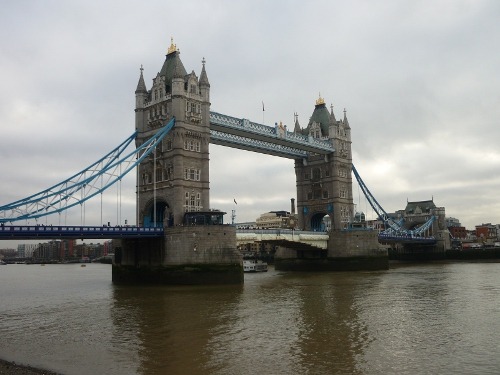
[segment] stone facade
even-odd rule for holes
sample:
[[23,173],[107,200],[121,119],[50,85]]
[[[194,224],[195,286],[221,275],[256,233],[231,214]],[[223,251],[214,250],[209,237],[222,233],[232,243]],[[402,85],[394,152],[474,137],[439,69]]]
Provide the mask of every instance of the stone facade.
[[352,194],[352,175],[351,130],[344,110],[344,119],[337,121],[333,112],[333,107],[329,113],[323,99],[319,98],[316,102],[315,108],[306,129],[301,129],[296,118],[295,132],[315,138],[331,140],[336,152],[326,156],[312,154],[306,159],[295,160],[295,168],[297,187],[297,211],[299,219],[299,229],[308,230],[325,230],[323,222],[325,215],[329,215],[332,229],[340,229],[347,228],[352,220],[354,208]]
[[136,140],[137,147],[175,117],[175,126],[165,137],[154,153],[140,164],[137,170],[137,222],[139,226],[171,226],[181,224],[185,211],[209,211],[209,153],[210,131],[209,117],[210,109],[210,87],[205,68],[205,59],[199,79],[193,71],[188,75],[180,58],[180,52],[172,42],[160,72],[154,77],[151,89],[147,89],[144,81],[142,67],[136,91],[135,127],[138,133]]

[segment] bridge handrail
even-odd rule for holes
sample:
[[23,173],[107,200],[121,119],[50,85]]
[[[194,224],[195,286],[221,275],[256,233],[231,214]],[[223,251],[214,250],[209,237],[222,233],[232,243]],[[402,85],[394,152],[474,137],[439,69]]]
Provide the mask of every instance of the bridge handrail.
[[118,235],[122,234],[127,235],[135,234],[154,235],[162,235],[164,231],[163,227],[147,227],[125,226],[72,226],[50,225],[0,225],[0,237],[13,237],[26,235],[27,236],[45,235],[46,237],[52,235],[55,237],[62,237],[74,235],[78,237],[88,235],[94,235],[98,234],[104,237],[107,235]]
[[309,231],[289,229],[280,229],[276,228],[270,229],[261,229],[247,228],[249,229],[243,228],[236,229],[236,233],[247,233],[270,234],[274,234],[278,235],[282,234],[299,235],[328,235],[328,232],[324,231]]
[[109,232],[123,231],[134,232],[153,232],[160,233],[164,231],[163,227],[147,227],[125,226],[72,226],[50,225],[0,225],[0,232],[14,232],[18,231],[29,232],[39,232],[48,231],[57,232],[55,231],[80,232],[92,231]]

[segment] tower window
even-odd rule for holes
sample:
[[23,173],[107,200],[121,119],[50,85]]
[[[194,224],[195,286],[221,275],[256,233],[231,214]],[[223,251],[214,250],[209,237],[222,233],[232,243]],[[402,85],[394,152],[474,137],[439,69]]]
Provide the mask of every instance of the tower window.
[[196,181],[200,181],[201,170],[200,169],[190,168],[185,168],[185,179],[188,180]]
[[315,181],[319,181],[321,177],[321,170],[318,168],[314,168],[312,172],[312,180]]

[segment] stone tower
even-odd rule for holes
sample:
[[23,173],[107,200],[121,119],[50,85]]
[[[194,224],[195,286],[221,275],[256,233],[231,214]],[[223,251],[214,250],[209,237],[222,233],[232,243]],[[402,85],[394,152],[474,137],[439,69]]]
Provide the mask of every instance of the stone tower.
[[139,165],[137,171],[137,224],[141,226],[173,226],[182,223],[185,212],[202,211],[209,211],[209,153],[210,131],[209,123],[210,103],[210,86],[205,68],[204,58],[199,79],[194,71],[187,73],[181,60],[179,51],[172,41],[161,69],[153,79],[151,90],[148,90],[144,81],[142,66],[136,92],[135,126],[137,131],[136,146],[140,145],[153,135],[173,118],[175,118],[175,126],[165,137],[154,153]]
[[310,137],[331,141],[335,149],[334,153],[325,156],[312,154],[306,159],[299,159],[295,161],[295,167],[297,190],[297,207],[299,218],[299,226],[306,230],[325,230],[330,228],[336,230],[347,228],[353,217],[352,176],[351,130],[344,109],[344,119],[336,121],[332,105],[330,113],[325,105],[323,98],[319,97],[306,129],[301,129],[297,119],[294,131]]

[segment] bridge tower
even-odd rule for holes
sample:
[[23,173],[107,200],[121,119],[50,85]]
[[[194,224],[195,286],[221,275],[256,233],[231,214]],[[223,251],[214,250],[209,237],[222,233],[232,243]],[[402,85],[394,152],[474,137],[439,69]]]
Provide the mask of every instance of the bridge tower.
[[143,161],[137,169],[137,224],[141,226],[173,226],[182,223],[184,213],[188,211],[209,211],[209,153],[210,131],[209,117],[210,109],[210,85],[205,68],[204,58],[199,79],[194,71],[187,73],[181,60],[179,50],[172,41],[161,69],[153,80],[152,87],[148,90],[144,81],[142,65],[136,92],[135,125],[137,132],[136,147],[151,137],[174,117],[176,122],[174,127],[164,139],[153,155]]
[[353,216],[352,177],[351,129],[344,109],[344,116],[342,120],[336,120],[332,105],[329,113],[323,98],[319,97],[316,101],[315,108],[310,118],[307,128],[301,129],[296,117],[295,122],[295,132],[314,138],[327,139],[331,141],[335,149],[334,153],[325,156],[314,154],[305,159],[299,159],[295,161],[295,167],[297,191],[297,204],[299,219],[299,226],[306,230],[327,230],[326,226],[331,225],[330,229],[337,230],[347,228]]

